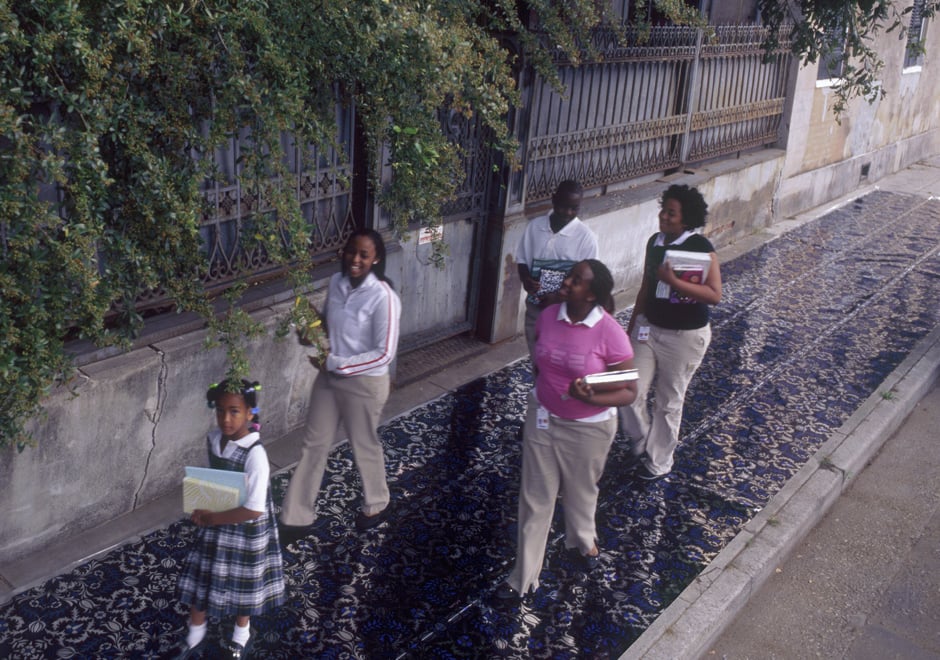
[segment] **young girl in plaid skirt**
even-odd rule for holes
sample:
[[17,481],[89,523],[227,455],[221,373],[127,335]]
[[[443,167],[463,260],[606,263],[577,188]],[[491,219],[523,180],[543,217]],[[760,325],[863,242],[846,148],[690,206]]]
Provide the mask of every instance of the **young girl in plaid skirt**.
[[196,540],[186,559],[178,584],[180,602],[190,606],[189,633],[180,650],[179,658],[188,658],[199,652],[205,638],[208,617],[236,616],[232,640],[222,646],[228,658],[246,658],[249,651],[251,638],[249,619],[284,603],[284,582],[281,553],[269,483],[269,463],[257,431],[257,399],[258,383],[225,381],[208,389],[207,396],[209,407],[215,409],[219,428],[207,437],[210,467],[247,473],[246,499],[244,505],[217,513],[201,509],[193,511],[191,519],[198,527]]

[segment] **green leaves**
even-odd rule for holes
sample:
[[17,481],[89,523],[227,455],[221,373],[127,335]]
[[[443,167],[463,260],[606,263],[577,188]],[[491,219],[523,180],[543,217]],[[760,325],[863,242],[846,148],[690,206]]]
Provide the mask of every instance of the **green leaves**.
[[[441,112],[477,118],[489,131],[493,144],[514,152],[505,117],[518,98],[506,39],[516,31],[524,55],[533,57],[550,74],[550,49],[557,43],[574,56],[600,15],[593,0],[533,0],[524,4],[506,0],[360,0],[316,3],[291,0],[204,0],[169,3],[150,0],[0,0],[0,405],[0,446],[21,442],[24,422],[41,408],[42,397],[55,382],[67,382],[72,372],[64,341],[75,337],[127,345],[143,325],[135,300],[146,289],[163,290],[179,308],[204,314],[213,340],[227,349],[233,376],[248,370],[243,341],[259,330],[237,306],[238,288],[215,310],[198,277],[208,269],[200,232],[204,202],[201,186],[220,177],[213,161],[216,150],[240,136],[239,184],[245,189],[262,191],[275,210],[255,215],[243,233],[244,249],[259,249],[282,263],[292,263],[300,287],[310,269],[309,232],[290,186],[284,146],[292,139],[327,152],[336,146],[338,107],[353,107],[368,151],[372,188],[400,230],[418,222],[433,225],[463,175],[458,148],[442,127]],[[519,16],[540,16],[530,31]],[[391,180],[378,176],[383,165],[392,169]]]
[[[833,57],[841,60],[841,76],[833,87],[836,96],[832,109],[838,119],[845,110],[852,98],[861,97],[871,102],[882,97],[886,93],[880,82],[880,73],[884,63],[876,48],[875,37],[881,33],[897,32],[900,39],[905,39],[912,5],[891,0],[809,0],[796,5],[780,0],[758,0],[758,7],[766,24],[771,27],[771,36],[782,26],[790,25],[790,50],[806,64]],[[922,16],[933,16],[940,5],[939,0],[926,0]],[[777,46],[773,37],[764,45],[768,53]]]

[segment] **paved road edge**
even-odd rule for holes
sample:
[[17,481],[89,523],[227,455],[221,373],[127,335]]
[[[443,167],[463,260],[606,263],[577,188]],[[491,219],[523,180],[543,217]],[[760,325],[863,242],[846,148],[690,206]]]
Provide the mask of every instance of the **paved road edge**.
[[940,327],[922,341],[862,405],[820,448],[814,456],[735,537],[620,658],[624,660],[693,659],[701,657],[745,606],[747,602],[791,551],[821,519],[845,489],[894,433],[940,376]]

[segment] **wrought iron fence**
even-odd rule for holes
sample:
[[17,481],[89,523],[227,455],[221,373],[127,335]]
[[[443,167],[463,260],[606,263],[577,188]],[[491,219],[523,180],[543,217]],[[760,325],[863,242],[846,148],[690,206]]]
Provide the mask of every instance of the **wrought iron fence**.
[[[337,105],[337,145],[341,145],[342,153],[333,148],[323,151],[297,143],[289,133],[282,136],[282,145],[291,179],[273,178],[260,187],[245,188],[240,177],[241,148],[245,137],[233,136],[225,147],[217,150],[214,156],[218,177],[203,184],[205,204],[200,228],[203,247],[209,265],[202,279],[207,291],[223,291],[237,281],[255,283],[282,275],[287,266],[273,259],[257,241],[243,240],[252,235],[256,217],[274,212],[272,195],[288,186],[299,204],[301,213],[310,229],[309,248],[315,260],[331,258],[357,227],[352,200],[352,175],[354,128],[354,110]],[[164,290],[143,291],[135,302],[139,312],[160,311],[172,305]],[[282,234],[280,239],[286,243],[288,237]]]
[[565,94],[560,94],[544,79],[535,75],[524,88],[526,117],[520,122],[523,170],[511,183],[510,204],[521,206],[549,198],[559,182],[569,178],[580,180],[586,188],[609,184],[776,142],[784,108],[790,62],[785,35],[781,33],[778,48],[766,57],[762,45],[768,34],[761,26],[718,26],[712,35],[691,27],[662,26],[651,28],[648,37],[634,28],[625,28],[622,36],[612,31],[597,32],[595,46],[601,55],[595,61],[577,66],[562,57],[557,62]]
[[[509,177],[509,209],[549,198],[560,180],[573,177],[589,187],[613,183],[777,141],[787,87],[789,59],[784,38],[779,49],[767,60],[761,47],[767,32],[758,26],[716,27],[713,39],[692,27],[654,27],[646,39],[630,28],[620,35],[610,31],[597,31],[595,45],[601,55],[598,61],[578,66],[561,58],[556,61],[566,94],[560,94],[537,75],[522,87],[526,102],[517,115],[523,149],[523,169]],[[331,257],[363,218],[354,218],[353,209],[368,206],[353,200],[354,109],[337,106],[337,143],[344,152],[316,153],[284,136],[292,181],[272,180],[262,189],[243,189],[238,170],[240,144],[238,138],[214,155],[221,175],[203,187],[207,204],[200,228],[210,266],[203,281],[209,290],[223,290],[236,281],[258,281],[278,276],[284,270],[261,247],[242,240],[257,215],[271,212],[270,192],[274,187],[291,186],[309,226],[313,254]],[[442,111],[442,127],[461,147],[467,176],[451,201],[441,208],[445,220],[479,219],[487,207],[492,156],[477,121]],[[170,303],[162,291],[147,291],[138,298],[138,309],[163,309]]]

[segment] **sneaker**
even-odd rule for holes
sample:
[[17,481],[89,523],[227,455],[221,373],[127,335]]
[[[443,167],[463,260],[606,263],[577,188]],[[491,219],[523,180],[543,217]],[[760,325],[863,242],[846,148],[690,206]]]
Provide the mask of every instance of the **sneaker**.
[[360,509],[355,520],[355,527],[358,532],[362,532],[376,527],[382,524],[388,520],[392,512],[392,505],[390,501],[386,508],[376,514],[369,516],[365,515]]
[[669,471],[663,474],[656,474],[650,471],[645,465],[645,464],[640,463],[635,470],[635,473],[638,478],[645,481],[654,481],[665,478],[669,475]]

